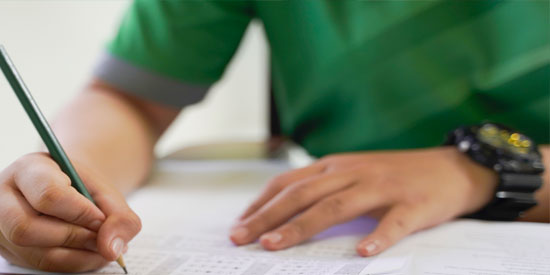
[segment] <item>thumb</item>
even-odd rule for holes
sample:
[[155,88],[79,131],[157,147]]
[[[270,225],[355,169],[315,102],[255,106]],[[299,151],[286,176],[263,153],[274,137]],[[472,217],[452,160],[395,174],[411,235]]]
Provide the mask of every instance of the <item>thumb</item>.
[[137,234],[141,229],[141,222],[138,216],[131,210],[128,208],[119,212],[115,212],[107,216],[107,218],[101,227],[98,233],[97,245],[99,253],[106,259],[111,261],[116,259],[123,253],[126,246]]
[[128,205],[125,200],[124,196],[113,187],[106,184],[95,184],[91,191],[97,205],[105,215],[106,217],[97,234],[97,244],[98,252],[107,260],[114,261],[123,253],[126,246],[139,232],[142,226],[140,218],[137,215]]

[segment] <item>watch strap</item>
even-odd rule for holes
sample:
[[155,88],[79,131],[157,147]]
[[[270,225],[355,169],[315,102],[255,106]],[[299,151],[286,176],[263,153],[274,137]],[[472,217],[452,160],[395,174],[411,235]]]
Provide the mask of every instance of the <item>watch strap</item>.
[[540,175],[500,174],[499,183],[492,200],[483,208],[477,212],[466,216],[468,218],[488,220],[513,221],[522,216],[525,211],[537,205],[537,202],[534,196],[534,193],[542,183],[542,179]]

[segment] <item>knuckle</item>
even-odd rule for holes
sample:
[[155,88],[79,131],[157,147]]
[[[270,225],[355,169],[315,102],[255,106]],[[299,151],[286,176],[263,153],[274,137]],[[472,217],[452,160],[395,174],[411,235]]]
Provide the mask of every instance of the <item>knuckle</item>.
[[384,161],[365,161],[362,166],[364,171],[368,171],[375,176],[382,178],[386,176],[394,174],[393,173],[393,165],[392,163],[388,163]]
[[365,174],[363,173],[373,174],[373,171],[377,171],[376,167],[376,163],[375,165],[370,164],[372,163],[365,162],[361,162],[353,165],[351,165],[350,170],[358,174]]
[[30,223],[26,218],[20,218],[15,220],[9,230],[7,235],[10,242],[18,246],[25,246],[27,243],[29,233]]
[[71,180],[69,176],[64,173],[58,173],[56,174],[56,178],[55,180],[59,182],[57,183],[61,183],[65,186],[70,186],[71,184]]
[[291,234],[295,236],[299,239],[300,239],[306,236],[306,233],[303,226],[297,223],[293,222],[287,224],[286,229]]
[[288,184],[289,178],[288,174],[281,174],[283,175],[279,175],[273,178],[269,184],[270,187],[279,188],[283,188]]
[[23,156],[22,156],[17,159],[12,163],[11,167],[12,167],[17,170],[21,169],[25,169],[33,157],[33,154],[28,154]]
[[13,173],[10,172],[8,167],[5,170],[0,172],[0,192],[2,193],[6,193],[8,189],[8,186],[11,181],[11,180]]
[[61,189],[56,186],[49,183],[47,183],[46,187],[42,190],[38,196],[38,199],[35,205],[36,209],[39,211],[47,210],[51,208],[53,206],[59,203],[63,198],[64,193]]
[[252,202],[246,209],[244,212],[243,216],[249,216],[255,212],[259,209],[260,209],[262,205],[260,201],[257,200],[257,201]]
[[408,231],[409,233],[410,225],[402,218],[396,218],[391,222],[392,226],[401,232],[407,233]]
[[140,218],[134,213],[133,214],[133,218],[136,230],[136,233],[140,231],[141,231],[142,227],[142,222]]
[[16,162],[14,162],[7,167],[1,171],[0,176],[0,185],[3,185],[12,180],[14,175],[14,171],[17,169],[16,166]]
[[62,246],[66,247],[70,247],[71,245],[75,243],[78,237],[77,230],[76,232],[75,227],[68,224],[67,223],[68,230],[67,228],[67,233],[63,242]]
[[377,190],[380,190],[390,192],[398,192],[402,190],[399,185],[400,185],[400,181],[395,178],[394,176],[384,173],[385,174],[379,174],[375,176],[374,177],[373,183]]
[[38,261],[37,268],[39,269],[47,272],[56,271],[56,260],[51,253],[43,253],[38,257]]
[[20,263],[20,261],[14,254],[7,250],[7,248],[6,248],[1,245],[0,246],[0,258],[4,258],[7,262],[13,265],[18,265],[18,263]]
[[25,169],[32,169],[34,165],[39,160],[43,157],[45,158],[45,154],[41,153],[31,153],[24,155],[15,160],[12,165],[14,169],[18,170]]
[[250,204],[249,208],[246,210],[250,211],[259,209],[263,204],[261,200],[257,199],[259,200],[257,200]]
[[140,232],[142,229],[142,223],[140,218],[136,215],[135,222],[135,228],[136,234]]
[[345,209],[345,201],[341,198],[337,197],[334,197],[323,200],[321,203],[321,207],[323,210],[323,212],[332,216],[339,216],[343,214]]
[[85,222],[88,218],[93,216],[93,208],[90,207],[92,206],[86,206],[88,205],[84,206],[82,210],[78,212],[76,216],[69,221],[70,223],[77,224],[81,224]]
[[381,189],[386,190],[392,189],[392,191],[394,191],[393,188],[396,184],[396,182],[394,180],[387,176],[381,176],[376,180],[374,181],[376,186]]
[[410,210],[418,206],[422,205],[429,204],[430,200],[431,200],[428,194],[427,194],[420,192],[407,192],[403,197],[403,203],[409,206]]
[[38,249],[32,249],[27,257],[24,259],[26,263],[30,265],[32,267],[39,269],[40,264],[44,255],[43,251],[42,251]]
[[260,231],[270,227],[268,226],[273,223],[272,215],[270,215],[265,212],[263,212],[253,218],[245,223],[244,225],[249,228],[253,231]]
[[132,211],[129,211],[131,212],[121,217],[119,221],[123,227],[124,227],[132,233],[132,235],[136,235],[142,228],[142,223],[140,218]]
[[292,202],[301,202],[307,199],[309,191],[309,187],[305,184],[298,184],[289,188],[285,195],[286,195],[287,199]]

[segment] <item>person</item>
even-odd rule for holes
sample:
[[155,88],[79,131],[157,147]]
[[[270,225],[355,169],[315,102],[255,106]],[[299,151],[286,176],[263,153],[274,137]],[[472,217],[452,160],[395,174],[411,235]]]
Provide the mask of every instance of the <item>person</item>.
[[[378,227],[356,245],[360,256],[376,255],[412,233],[468,214],[487,219],[549,221],[549,179],[542,166],[550,167],[549,93],[550,57],[548,1],[159,1],[135,0],[130,7],[89,85],[68,104],[52,125],[97,203],[96,207],[70,187],[70,182],[47,153],[34,153],[21,157],[0,173],[0,254],[14,264],[48,271],[73,272],[96,269],[123,253],[129,241],[140,231],[141,221],[126,203],[123,194],[135,189],[145,181],[154,159],[153,146],[183,108],[201,100],[210,86],[220,78],[252,18],[262,21],[269,45],[273,95],[282,133],[321,159],[309,166],[276,177],[237,221],[229,237],[237,246],[257,241],[268,250],[278,250],[296,245],[331,226],[366,214],[380,219]],[[441,146],[447,132],[452,132],[447,146]],[[511,182],[518,188],[511,191],[502,184]]]

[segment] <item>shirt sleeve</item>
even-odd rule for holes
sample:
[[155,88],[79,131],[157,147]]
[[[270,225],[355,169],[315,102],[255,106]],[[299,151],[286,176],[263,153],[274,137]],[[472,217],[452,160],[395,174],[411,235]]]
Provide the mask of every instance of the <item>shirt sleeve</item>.
[[100,60],[94,72],[95,77],[123,91],[163,104],[181,108],[199,101],[203,98],[210,86],[220,78],[226,66],[234,54],[253,15],[248,1],[193,1],[171,0],[135,0],[126,13],[116,35],[108,45],[106,52]]

